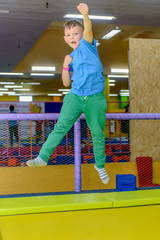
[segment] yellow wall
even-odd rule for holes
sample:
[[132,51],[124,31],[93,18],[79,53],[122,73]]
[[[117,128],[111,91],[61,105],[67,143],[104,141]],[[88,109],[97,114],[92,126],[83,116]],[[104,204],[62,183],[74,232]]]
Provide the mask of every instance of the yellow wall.
[[0,101],[18,101],[18,97],[16,96],[0,96]]
[[34,96],[34,101],[44,101],[42,102],[53,101],[54,100],[52,96]]
[[119,108],[119,104],[120,106],[119,101],[119,97],[110,97],[110,99],[108,103],[107,104],[108,108],[108,112],[111,112],[109,113],[114,112],[122,112],[123,111],[124,113],[124,110]]
[[[63,101],[63,98],[61,97],[55,98],[54,96],[54,98],[51,96],[33,96],[33,101],[37,101],[50,102],[50,101],[54,102]],[[17,96],[0,96],[0,101],[19,101],[19,97]]]
[[[75,187],[74,186],[74,165],[57,165],[55,166],[39,167],[35,168],[21,167],[0,167],[1,184],[0,185],[0,195],[7,194],[33,193],[53,192],[70,191],[74,191]],[[82,189],[85,190],[108,189],[112,189],[116,188],[116,174],[133,174],[137,177],[137,168],[135,162],[123,163],[106,163],[105,166],[110,177],[110,182],[106,185],[104,185],[99,178],[98,174],[95,170],[93,164],[82,164]],[[160,174],[159,176],[160,168],[160,162],[153,162],[153,183],[160,183]],[[137,179],[137,187],[138,185],[138,177]]]

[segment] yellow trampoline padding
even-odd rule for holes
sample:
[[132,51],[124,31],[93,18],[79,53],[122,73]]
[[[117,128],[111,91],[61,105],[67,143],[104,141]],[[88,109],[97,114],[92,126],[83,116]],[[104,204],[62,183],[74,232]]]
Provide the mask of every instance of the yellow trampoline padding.
[[123,207],[136,206],[147,205],[160,204],[160,189],[153,190],[141,190],[122,192],[97,193],[88,193],[59,195],[45,196],[24,197],[10,198],[0,198],[0,215],[2,216],[7,215],[22,214],[41,213],[48,212],[67,211],[97,209],[108,208]]
[[8,215],[19,214],[38,213],[47,212],[62,211],[83,210],[88,209],[107,208],[111,208],[112,206],[112,200],[108,198],[106,193],[92,193],[88,194],[74,194],[62,195],[42,196],[30,197],[8,198],[1,198],[0,201],[0,215]]
[[155,189],[151,190],[143,190],[124,192],[112,192],[110,196],[113,202],[113,207],[122,207],[146,205],[159,204],[160,204],[160,189]]

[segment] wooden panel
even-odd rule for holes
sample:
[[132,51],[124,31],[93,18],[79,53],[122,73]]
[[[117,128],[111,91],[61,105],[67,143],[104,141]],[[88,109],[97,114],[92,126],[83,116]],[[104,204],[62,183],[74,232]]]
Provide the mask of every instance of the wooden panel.
[[[129,52],[130,60],[129,58],[130,78],[130,109],[132,113],[155,113],[160,112],[160,98],[159,94],[160,84],[160,40],[146,39],[129,39]],[[131,153],[132,161],[135,161],[135,158],[139,156],[151,156],[155,160],[160,160],[160,145],[159,147],[160,139],[160,120],[138,120],[134,121],[131,121],[130,127],[131,131]]]

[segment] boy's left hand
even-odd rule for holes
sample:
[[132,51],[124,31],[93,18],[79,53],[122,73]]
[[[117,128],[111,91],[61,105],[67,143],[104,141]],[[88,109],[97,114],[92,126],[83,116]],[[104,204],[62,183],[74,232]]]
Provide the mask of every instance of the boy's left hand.
[[88,14],[89,10],[88,6],[86,6],[88,5],[84,3],[80,3],[77,7],[77,8],[82,15],[84,16]]

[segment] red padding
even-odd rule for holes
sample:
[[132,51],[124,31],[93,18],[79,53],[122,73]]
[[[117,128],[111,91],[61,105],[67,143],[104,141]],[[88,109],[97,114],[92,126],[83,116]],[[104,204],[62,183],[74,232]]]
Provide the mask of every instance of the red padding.
[[152,158],[150,157],[137,157],[136,160],[137,168],[138,172],[139,186],[142,187],[153,186],[152,181]]

